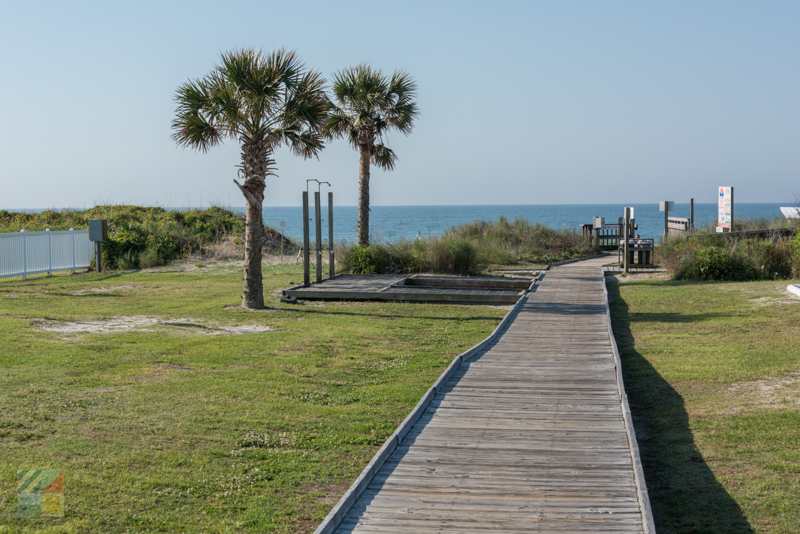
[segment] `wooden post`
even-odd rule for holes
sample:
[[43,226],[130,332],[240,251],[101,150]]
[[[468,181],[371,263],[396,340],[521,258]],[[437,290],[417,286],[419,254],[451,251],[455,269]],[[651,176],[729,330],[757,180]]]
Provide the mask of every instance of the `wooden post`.
[[595,247],[599,252],[600,246],[600,229],[598,228],[594,228],[595,240]]
[[315,209],[315,226],[316,248],[315,254],[316,260],[316,279],[317,283],[322,282],[322,267],[321,263],[322,255],[321,249],[322,245],[321,230],[321,204],[320,191],[314,193]]
[[303,234],[304,238],[303,247],[304,275],[304,287],[310,287],[310,274],[309,241],[309,215],[308,192],[304,190],[303,195]]
[[623,265],[620,259],[621,249],[624,227],[624,218],[619,216],[618,220],[617,241],[616,243],[618,252],[618,261],[620,268]]
[[334,241],[333,218],[333,192],[328,192],[328,210],[329,232],[329,279],[335,279],[335,274]]
[[664,231],[663,238],[666,238],[668,235],[668,222],[669,204],[667,201],[665,204],[664,214],[665,212],[664,221]]
[[730,232],[734,232],[734,188],[735,187],[731,186],[731,221]]
[[101,259],[101,244],[100,240],[95,242],[96,250],[96,270],[97,274],[102,272]]
[[694,228],[694,198],[690,199],[690,222],[689,222],[691,230],[693,234]]
[[280,260],[281,264],[283,260],[284,238],[284,230],[285,229],[281,228],[281,245]]
[[629,238],[628,238],[630,227],[630,208],[626,207],[624,210],[624,226],[623,239],[624,239],[623,246],[623,272],[627,275],[629,267],[628,263],[629,251]]

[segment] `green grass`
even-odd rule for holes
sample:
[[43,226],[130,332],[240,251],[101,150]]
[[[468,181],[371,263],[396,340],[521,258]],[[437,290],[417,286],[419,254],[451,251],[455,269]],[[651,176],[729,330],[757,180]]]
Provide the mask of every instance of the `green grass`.
[[[487,336],[506,312],[502,308],[382,303],[312,303],[296,306],[277,304],[278,291],[301,278],[303,268],[285,265],[264,268],[267,310],[249,311],[239,307],[242,289],[241,270],[206,268],[190,273],[110,273],[0,281],[0,450],[0,532],[237,532],[311,532],[453,357]],[[16,471],[29,468],[65,469],[67,510],[64,518],[16,518]],[[123,316],[158,317],[172,322],[124,332],[68,334],[43,331],[37,326],[65,321],[100,321]],[[242,335],[203,335],[234,325],[269,325],[272,332]]]
[[800,301],[785,293],[786,282],[671,282],[637,281],[609,284],[614,331],[619,344],[625,380],[638,437],[658,533],[718,532],[723,533],[765,532],[776,533],[800,532],[800,333]]

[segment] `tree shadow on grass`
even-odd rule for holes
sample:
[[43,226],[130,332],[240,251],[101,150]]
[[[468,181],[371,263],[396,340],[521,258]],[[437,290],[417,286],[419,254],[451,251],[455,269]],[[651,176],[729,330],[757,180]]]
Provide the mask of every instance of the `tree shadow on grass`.
[[[658,534],[669,533],[709,533],[740,534],[753,532],[740,507],[716,479],[694,442],[683,398],[636,349],[630,327],[631,320],[640,321],[639,314],[630,315],[627,303],[620,295],[618,283],[609,283],[608,287],[614,334],[620,351],[625,388],[628,396]],[[681,322],[673,317],[666,318],[666,322]]]

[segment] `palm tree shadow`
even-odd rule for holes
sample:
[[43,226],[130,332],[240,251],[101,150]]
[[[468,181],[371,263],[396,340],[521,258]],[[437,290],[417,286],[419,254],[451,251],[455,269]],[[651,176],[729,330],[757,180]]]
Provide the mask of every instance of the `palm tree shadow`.
[[[717,480],[695,444],[683,398],[636,349],[631,331],[628,305],[620,295],[618,283],[607,283],[614,334],[619,348],[626,392],[628,396],[637,439],[640,449],[647,487],[658,533],[691,533],[695,532],[737,534],[754,532],[740,507]],[[683,322],[681,318],[671,317],[667,322]]]

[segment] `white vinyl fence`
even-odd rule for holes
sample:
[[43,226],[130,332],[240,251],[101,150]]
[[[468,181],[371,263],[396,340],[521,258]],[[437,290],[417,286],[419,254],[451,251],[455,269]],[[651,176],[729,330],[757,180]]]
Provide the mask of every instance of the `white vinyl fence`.
[[93,243],[89,239],[89,230],[79,231],[52,231],[48,230],[39,232],[25,232],[0,234],[0,278],[19,276],[24,280],[28,274],[46,273],[50,274],[55,271],[75,270],[89,267],[94,251]]

